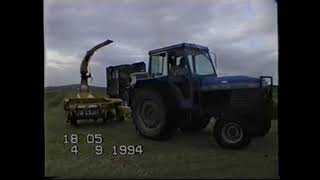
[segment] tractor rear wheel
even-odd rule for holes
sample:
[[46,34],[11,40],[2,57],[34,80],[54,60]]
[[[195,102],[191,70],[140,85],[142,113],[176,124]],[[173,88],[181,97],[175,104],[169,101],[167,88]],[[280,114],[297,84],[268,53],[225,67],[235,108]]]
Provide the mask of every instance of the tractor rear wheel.
[[136,92],[133,98],[132,107],[133,121],[139,134],[145,137],[156,140],[161,140],[170,138],[174,129],[172,116],[171,118],[170,113],[170,105],[166,103],[164,98],[158,93],[154,90],[148,89],[141,89],[134,91]]

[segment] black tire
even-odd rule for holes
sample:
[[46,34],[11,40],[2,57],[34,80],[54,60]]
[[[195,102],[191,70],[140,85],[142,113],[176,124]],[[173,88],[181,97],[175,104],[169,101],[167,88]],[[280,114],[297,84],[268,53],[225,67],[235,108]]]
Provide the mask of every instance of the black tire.
[[70,117],[70,122],[72,126],[77,126],[78,125],[77,120],[75,113],[72,113]]
[[[217,142],[222,148],[235,149],[241,149],[247,146],[251,141],[251,137],[248,132],[247,128],[243,120],[234,118],[229,118],[227,119],[219,119],[215,124],[213,134]],[[232,130],[236,132],[232,134]]]
[[170,138],[175,128],[172,116],[170,116],[170,105],[166,103],[165,99],[159,94],[154,90],[148,89],[140,89],[135,91],[135,94],[133,98],[132,106],[133,122],[139,134],[147,138],[157,140],[164,140]]
[[120,113],[120,111],[116,109],[116,114],[117,120],[121,122],[125,120],[125,116],[124,115]]
[[122,115],[118,115],[118,120],[121,122],[125,120],[125,117]]

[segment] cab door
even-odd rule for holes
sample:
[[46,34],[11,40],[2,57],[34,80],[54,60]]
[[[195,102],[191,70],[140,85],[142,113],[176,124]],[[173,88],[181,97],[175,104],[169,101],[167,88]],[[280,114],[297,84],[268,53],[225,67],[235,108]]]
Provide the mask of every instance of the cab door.
[[178,49],[180,50],[174,50],[168,51],[167,56],[168,54],[168,78],[169,82],[175,89],[181,93],[182,99],[181,106],[185,108],[191,108],[192,106],[193,93],[192,92],[192,75],[190,69],[189,63],[187,57],[186,57],[183,49]]

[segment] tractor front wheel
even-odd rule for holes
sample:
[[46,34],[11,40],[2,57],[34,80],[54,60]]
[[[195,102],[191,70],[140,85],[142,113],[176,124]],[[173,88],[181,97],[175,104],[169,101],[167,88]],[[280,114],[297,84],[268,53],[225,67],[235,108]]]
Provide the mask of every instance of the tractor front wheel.
[[249,136],[248,131],[246,125],[244,125],[243,121],[234,119],[220,119],[215,123],[213,134],[218,144],[223,148],[236,149],[240,149],[245,147],[250,143],[251,139],[250,134]]

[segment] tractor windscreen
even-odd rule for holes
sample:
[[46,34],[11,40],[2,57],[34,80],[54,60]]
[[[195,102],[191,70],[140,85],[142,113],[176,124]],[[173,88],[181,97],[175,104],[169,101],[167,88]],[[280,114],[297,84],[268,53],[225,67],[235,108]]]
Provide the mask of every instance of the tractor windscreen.
[[194,75],[216,75],[216,73],[214,67],[212,63],[211,56],[210,58],[209,52],[201,50],[195,49],[189,49],[191,50],[187,50],[187,55],[190,67],[191,70]]

